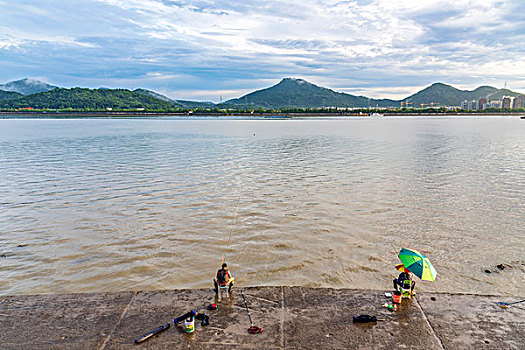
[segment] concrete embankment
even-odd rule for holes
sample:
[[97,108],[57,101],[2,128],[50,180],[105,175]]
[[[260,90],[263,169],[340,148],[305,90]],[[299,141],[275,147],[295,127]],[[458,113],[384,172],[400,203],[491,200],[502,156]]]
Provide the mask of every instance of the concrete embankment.
[[[390,301],[382,291],[372,291],[341,289],[317,289],[297,287],[255,287],[243,289],[254,325],[265,329],[261,334],[248,334],[250,323],[239,288],[235,288],[231,296],[224,294],[217,298],[212,289],[56,295],[0,296],[0,349],[230,349],[234,348],[273,349],[525,349],[525,303],[513,305],[504,310],[498,306],[497,301],[513,302],[524,298],[512,297],[427,293],[419,293],[413,300],[403,300],[397,311],[390,311],[382,305]],[[194,333],[186,334],[180,325],[173,325],[173,319],[193,309],[197,309],[209,316],[209,326],[203,326],[196,320]],[[169,321],[171,328],[137,346],[133,340]],[[371,323],[354,323],[352,317],[361,314],[374,315],[383,320]],[[214,302],[218,304],[218,310],[206,311],[205,306]]]

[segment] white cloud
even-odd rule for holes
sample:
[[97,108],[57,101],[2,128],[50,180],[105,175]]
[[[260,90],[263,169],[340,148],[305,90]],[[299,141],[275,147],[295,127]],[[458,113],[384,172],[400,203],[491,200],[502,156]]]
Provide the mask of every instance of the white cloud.
[[[150,87],[183,94],[182,98],[196,97],[201,99],[233,92],[240,93],[263,87],[265,82],[275,82],[285,76],[301,77],[337,90],[346,89],[376,94],[383,91],[387,97],[410,88],[438,81],[470,84],[478,78],[479,84],[508,78],[518,86],[525,85],[523,77],[516,73],[523,70],[525,19],[517,10],[521,0],[408,0],[402,1],[380,0],[303,0],[214,1],[208,0],[99,0],[49,1],[22,0],[15,3],[0,2],[0,50],[7,52],[15,50],[24,70],[16,75],[24,74],[53,76],[53,67],[60,66],[64,80],[94,83],[98,79],[100,85],[132,82],[134,86]],[[45,55],[53,46],[60,47],[55,55]],[[40,58],[39,66],[32,62]],[[4,61],[13,56],[5,55]]]

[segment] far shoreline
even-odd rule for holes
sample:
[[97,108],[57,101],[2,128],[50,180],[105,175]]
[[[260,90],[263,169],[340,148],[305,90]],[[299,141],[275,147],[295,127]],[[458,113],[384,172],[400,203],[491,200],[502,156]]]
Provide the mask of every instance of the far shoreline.
[[489,112],[485,113],[481,112],[476,113],[456,112],[435,113],[415,112],[411,113],[401,112],[383,112],[381,116],[374,116],[364,113],[339,112],[321,113],[286,113],[276,112],[272,113],[264,112],[247,113],[243,112],[221,113],[215,113],[211,112],[207,113],[200,112],[187,113],[189,112],[160,112],[128,111],[112,111],[90,112],[39,112],[17,111],[10,112],[4,111],[0,111],[0,118],[7,116],[26,118],[34,117],[45,118],[91,117],[184,117],[225,117],[255,117],[273,119],[280,119],[332,117],[355,117],[375,119],[387,117],[404,116],[467,116],[471,117],[502,116],[515,116],[525,119],[525,113],[521,112],[503,112],[499,113],[493,112]]

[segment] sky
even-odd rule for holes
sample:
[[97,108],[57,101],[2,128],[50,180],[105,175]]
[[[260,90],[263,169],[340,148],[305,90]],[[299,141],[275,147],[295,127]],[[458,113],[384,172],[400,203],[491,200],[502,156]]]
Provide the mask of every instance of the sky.
[[63,87],[147,88],[175,99],[218,101],[239,97],[249,92],[272,86],[285,77],[299,78],[337,91],[377,98],[403,98],[418,91],[435,82],[443,82],[459,88],[472,90],[483,84],[525,92],[525,4],[523,0],[282,0],[44,0],[0,0],[0,83],[26,78],[33,78]]

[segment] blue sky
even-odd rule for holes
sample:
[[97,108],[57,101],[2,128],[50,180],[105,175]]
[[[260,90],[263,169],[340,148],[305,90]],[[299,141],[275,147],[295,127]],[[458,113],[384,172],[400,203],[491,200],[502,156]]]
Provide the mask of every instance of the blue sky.
[[525,91],[525,7],[523,0],[301,0],[242,0],[220,0],[0,0],[0,83],[30,77],[63,87],[147,88],[177,99],[208,100],[216,102],[241,96],[245,93],[273,85],[285,77],[300,78],[338,91],[375,97],[403,98],[435,82],[444,82],[460,88],[473,89],[479,85],[506,86],[514,90]]

